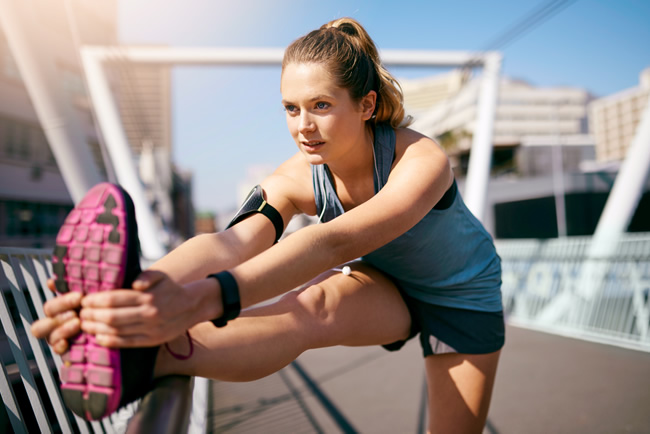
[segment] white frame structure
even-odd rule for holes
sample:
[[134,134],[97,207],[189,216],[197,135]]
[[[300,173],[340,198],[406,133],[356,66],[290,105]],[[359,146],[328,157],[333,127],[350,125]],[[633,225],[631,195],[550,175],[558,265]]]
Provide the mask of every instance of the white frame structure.
[[[116,61],[155,65],[204,65],[208,66],[229,65],[260,66],[281,65],[284,49],[278,48],[233,48],[113,47],[90,46],[82,48],[82,60],[91,97],[99,125],[118,180],[132,194],[141,225],[140,232],[143,252],[148,259],[162,256],[155,230],[154,217],[146,201],[144,190],[138,178],[127,137],[121,122],[117,105],[110,88],[104,65]],[[385,50],[380,53],[384,64],[399,66],[460,67],[470,64],[474,67],[484,67],[483,79],[478,104],[477,127],[473,139],[470,162],[464,195],[467,206],[481,220],[484,212],[491,158],[493,125],[498,94],[498,87],[502,56],[497,52],[484,53],[411,50]]]

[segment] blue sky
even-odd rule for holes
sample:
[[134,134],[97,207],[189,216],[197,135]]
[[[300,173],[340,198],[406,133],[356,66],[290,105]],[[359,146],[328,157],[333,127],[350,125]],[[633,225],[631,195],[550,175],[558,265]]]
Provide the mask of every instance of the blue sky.
[[[157,44],[175,46],[206,46],[285,47],[293,40],[334,18],[352,16],[363,24],[380,49],[479,50],[539,5],[543,0],[472,1],[468,0],[388,1],[349,0],[308,1],[216,0],[119,0],[119,38],[123,44]],[[227,212],[237,205],[236,185],[246,177],[246,167],[263,164],[276,166],[296,151],[286,127],[279,88],[280,67],[247,68],[179,67],[174,69],[172,95],[174,159],[177,166],[194,172],[194,201],[197,209]],[[650,65],[650,0],[578,0],[502,49],[504,56],[503,75],[527,80],[536,86],[572,86],[585,88],[598,97],[638,85],[639,72]],[[393,71],[397,77],[415,77],[440,72],[433,69],[401,68]]]

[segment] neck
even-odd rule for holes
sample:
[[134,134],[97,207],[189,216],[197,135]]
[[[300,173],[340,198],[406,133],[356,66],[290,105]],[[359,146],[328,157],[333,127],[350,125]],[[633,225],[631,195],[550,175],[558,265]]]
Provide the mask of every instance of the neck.
[[369,127],[363,134],[364,139],[354,148],[354,152],[351,152],[339,161],[327,164],[333,176],[337,194],[346,211],[370,199],[375,193],[374,180],[376,171],[372,130]]
[[341,181],[347,184],[361,182],[368,179],[373,180],[375,172],[374,139],[372,128],[366,127],[360,137],[358,143],[352,150],[339,160],[327,163],[329,168],[338,181]]

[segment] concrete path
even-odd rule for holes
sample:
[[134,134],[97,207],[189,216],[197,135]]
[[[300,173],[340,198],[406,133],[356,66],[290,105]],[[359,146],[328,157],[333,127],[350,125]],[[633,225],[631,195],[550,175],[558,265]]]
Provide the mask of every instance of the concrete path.
[[[209,432],[240,433],[327,433],[350,432],[373,433],[419,433],[426,424],[422,415],[424,371],[418,339],[410,341],[399,353],[389,353],[378,347],[351,348],[337,347],[311,351],[304,354],[292,365],[264,379],[249,383],[212,382],[212,399],[209,420]],[[576,340],[508,326],[507,343],[502,354],[486,433],[650,433],[650,354]]]

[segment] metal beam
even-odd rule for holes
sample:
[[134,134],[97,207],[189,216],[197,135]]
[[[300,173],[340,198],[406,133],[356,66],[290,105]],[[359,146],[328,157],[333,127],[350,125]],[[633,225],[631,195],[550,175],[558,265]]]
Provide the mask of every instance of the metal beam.
[[621,236],[626,230],[642,196],[646,179],[650,170],[650,98],[649,98],[633,139],[626,153],[626,157],[619,170],[594,234],[592,243],[589,253],[589,257],[601,258],[610,256],[614,254]]
[[[139,201],[146,203],[141,186],[129,178],[131,169],[124,167],[120,170],[120,163],[129,152],[127,140],[102,69],[102,64],[119,61],[148,64],[173,65],[239,65],[248,66],[281,65],[285,49],[277,48],[207,48],[185,47],[108,47],[94,46],[82,48],[82,52],[90,89],[97,115],[119,179],[135,196],[136,208],[144,209],[144,205],[138,206]],[[380,54],[385,65],[422,67],[427,66],[443,67],[484,66],[484,71],[479,97],[477,123],[473,141],[467,180],[464,193],[468,207],[479,219],[483,219],[491,159],[493,129],[502,56],[499,52],[434,51],[428,50],[382,50]],[[147,236],[141,235],[145,244]],[[145,214],[145,210],[137,212],[141,215]],[[150,217],[145,215],[148,222]]]
[[89,90],[99,125],[118,181],[129,193],[133,200],[138,221],[138,229],[142,252],[144,259],[152,262],[165,255],[166,250],[160,240],[160,228],[145,194],[144,186],[139,178],[132,152],[119,113],[116,102],[113,97],[105,71],[101,61],[102,56],[97,54],[98,50],[91,48],[82,48],[81,57],[87,80]]
[[493,132],[498,94],[499,81],[502,57],[499,53],[491,53],[487,55],[483,70],[482,80],[478,98],[477,117],[472,143],[467,176],[464,193],[464,198],[468,208],[479,220],[483,222],[490,171],[493,143]]
[[[239,65],[248,66],[281,65],[284,53],[284,48],[237,48],[225,47],[221,48],[179,47],[110,47],[94,46],[83,49],[92,52],[94,57],[100,62],[121,61],[148,64],[187,65]],[[401,66],[456,67],[464,66],[470,63],[474,66],[483,66],[486,59],[493,55],[493,52],[483,53],[460,51],[407,50],[390,49],[379,51],[384,65]]]

